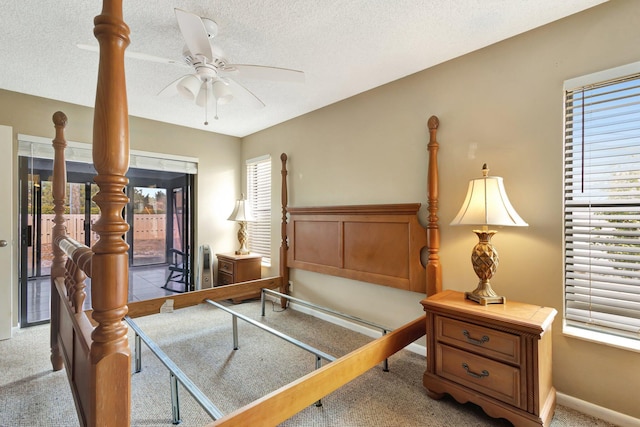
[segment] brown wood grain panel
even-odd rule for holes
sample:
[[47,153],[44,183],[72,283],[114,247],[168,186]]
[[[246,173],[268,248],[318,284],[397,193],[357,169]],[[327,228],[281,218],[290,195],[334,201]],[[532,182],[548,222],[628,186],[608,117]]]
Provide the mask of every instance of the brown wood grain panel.
[[409,279],[409,228],[407,224],[400,222],[394,223],[349,221],[344,223],[344,268],[357,271],[367,272],[394,277]]
[[295,220],[292,227],[293,233],[293,255],[295,260],[299,262],[336,267],[342,267],[341,252],[341,221]]

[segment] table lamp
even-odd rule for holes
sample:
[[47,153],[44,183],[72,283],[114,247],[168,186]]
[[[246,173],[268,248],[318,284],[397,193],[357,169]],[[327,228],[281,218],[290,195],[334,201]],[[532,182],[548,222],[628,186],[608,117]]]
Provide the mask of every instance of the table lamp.
[[488,176],[489,170],[484,163],[482,171],[482,178],[474,179],[470,181],[465,201],[451,225],[472,225],[481,226],[481,230],[473,230],[479,238],[479,242],[473,249],[471,257],[473,268],[480,281],[476,289],[471,292],[465,292],[465,298],[474,301],[483,305],[495,303],[506,303],[506,298],[495,293],[490,284],[490,280],[497,270],[499,260],[498,253],[491,243],[491,237],[498,231],[489,230],[489,226],[527,226],[528,224],[518,215],[507,197],[501,177]]
[[237,255],[248,255],[250,252],[247,246],[247,234],[246,225],[248,221],[255,221],[250,209],[245,200],[243,193],[240,199],[237,200],[233,211],[227,220],[238,222],[239,224],[238,239],[240,244],[240,248],[234,252]]

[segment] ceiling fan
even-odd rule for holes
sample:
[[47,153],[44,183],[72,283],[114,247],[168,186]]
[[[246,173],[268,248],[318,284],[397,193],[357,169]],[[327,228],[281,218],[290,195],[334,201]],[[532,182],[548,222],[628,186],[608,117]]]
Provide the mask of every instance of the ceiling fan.
[[[236,97],[257,108],[265,107],[265,103],[249,90],[235,80],[235,76],[285,82],[304,82],[305,78],[304,72],[290,69],[258,65],[240,64],[229,63],[220,47],[212,42],[218,33],[218,26],[215,21],[180,9],[174,8],[179,27],[186,44],[182,54],[183,62],[135,52],[126,52],[127,56],[137,59],[170,64],[185,65],[192,68],[192,72],[175,80],[159,92],[159,95],[168,95],[176,93],[200,106],[205,108],[205,125],[209,124],[207,118],[208,108],[215,107],[216,112],[215,119],[217,119],[217,105],[226,104]],[[78,43],[80,49],[97,51],[97,47]]]

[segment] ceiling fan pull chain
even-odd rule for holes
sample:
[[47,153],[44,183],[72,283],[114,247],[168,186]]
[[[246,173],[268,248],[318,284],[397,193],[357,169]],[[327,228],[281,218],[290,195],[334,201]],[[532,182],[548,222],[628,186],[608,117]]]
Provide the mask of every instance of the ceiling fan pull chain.
[[205,120],[204,125],[208,125],[208,91],[206,87],[205,88]]

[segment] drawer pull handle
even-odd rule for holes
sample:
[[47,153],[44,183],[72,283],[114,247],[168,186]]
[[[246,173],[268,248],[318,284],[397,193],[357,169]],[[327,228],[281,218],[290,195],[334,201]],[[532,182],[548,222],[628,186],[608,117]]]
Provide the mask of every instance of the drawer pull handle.
[[489,341],[489,337],[485,335],[479,340],[477,339],[472,338],[467,330],[463,330],[463,335],[466,337],[467,341],[473,344],[478,345],[482,345],[487,342]]
[[480,374],[478,374],[470,370],[468,365],[466,363],[462,363],[462,367],[464,368],[468,375],[478,379],[481,379],[489,376],[489,372],[487,370],[483,370]]

